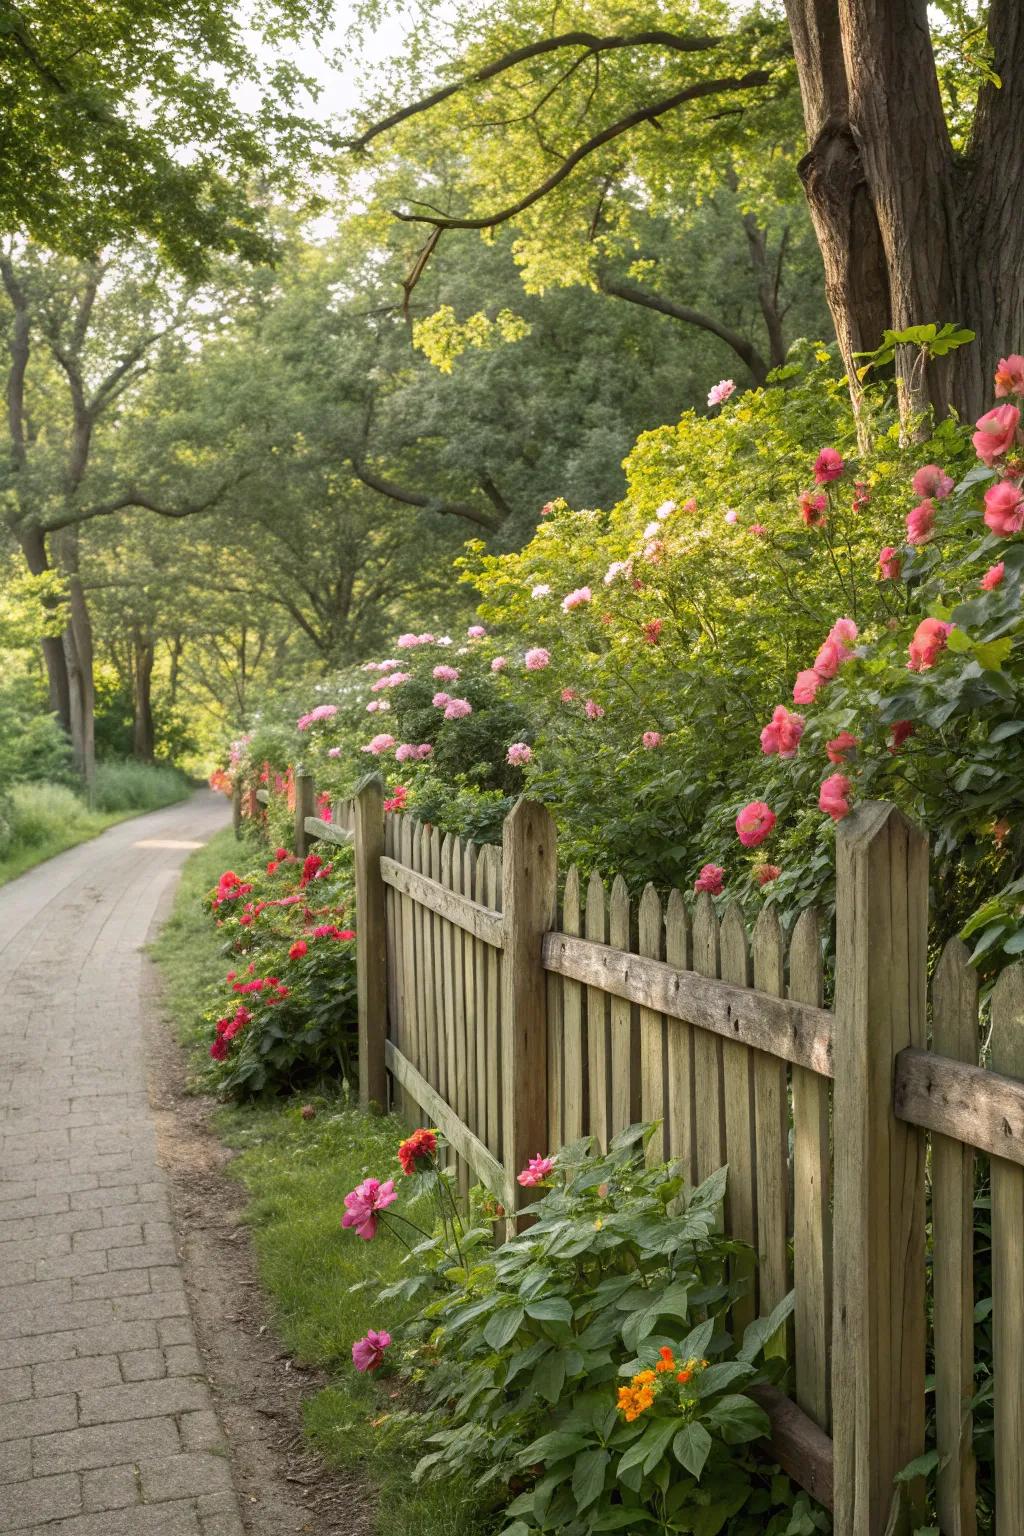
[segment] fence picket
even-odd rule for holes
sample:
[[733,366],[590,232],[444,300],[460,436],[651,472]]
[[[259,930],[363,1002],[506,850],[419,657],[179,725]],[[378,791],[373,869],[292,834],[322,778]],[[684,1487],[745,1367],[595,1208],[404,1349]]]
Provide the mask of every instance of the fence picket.
[[[799,1406],[826,1432],[831,1424],[831,1387],[830,1354],[832,1307],[832,1242],[829,1081],[805,1068],[792,1068],[793,1146],[794,1343],[796,1396]],[[819,915],[815,909],[805,909],[794,926],[789,955],[789,998],[819,1007],[824,997]]]
[[[694,1030],[690,1024],[674,1019],[667,1019],[667,1151],[670,1156],[682,1162],[692,1183],[696,1183],[696,1152]],[[691,969],[693,965],[691,924],[683,897],[676,888],[670,892],[666,910],[665,961],[678,969]]]
[[[633,1123],[640,1108],[635,1101],[638,1082],[639,1031],[637,1010],[629,1001],[613,996],[610,1001],[610,1062],[611,1074],[610,1131],[613,1136]],[[616,875],[612,884],[609,915],[609,943],[618,950],[629,951],[631,947],[631,904],[627,886],[621,875]]]
[[[446,1099],[449,1104],[457,1108],[458,1090],[457,1030],[455,1026],[454,1003],[454,926],[443,918],[435,918],[439,932],[441,963],[439,968],[440,982],[440,1017],[445,1066]],[[446,832],[441,842],[440,882],[446,889],[453,890],[453,861],[454,847],[452,835]]]
[[[389,887],[385,887],[385,937],[387,956],[388,1037],[404,1052],[403,985],[400,906],[397,893]],[[391,857],[396,857],[398,826],[396,817],[391,813],[385,816],[384,835],[384,854]],[[397,1083],[391,1082],[391,1105],[397,1112],[401,1107],[402,1091]]]
[[[1024,1169],[997,1157],[991,1157],[993,1322],[994,1336],[995,1504],[998,1533],[1024,1531],[1024,1459],[1020,1453],[1024,1438],[1024,1196]],[[991,1058],[994,1071],[1024,1079],[1024,964],[1017,962],[1001,974],[991,999]]]
[[[758,1304],[762,1313],[771,1311],[789,1291],[788,1254],[788,1184],[787,1151],[789,1111],[785,1062],[762,1051],[753,1051],[755,1127],[755,1159],[757,1188]],[[774,907],[766,906],[760,913],[753,933],[753,979],[756,990],[775,996],[784,996],[784,954],[782,930]],[[769,1353],[786,1354],[786,1334],[784,1329],[768,1346]]]
[[[480,995],[477,985],[477,941],[469,931],[464,930],[462,934],[466,1044],[465,1072],[467,1083],[467,1125],[480,1140],[484,1140],[484,1119],[483,1110],[485,1086],[479,1078],[485,1057],[479,1048],[480,1010]],[[474,844],[467,842],[463,853],[463,894],[477,901],[477,850]]]
[[[467,1035],[465,1003],[462,930],[449,922],[447,936],[451,983],[450,1033],[453,1043],[453,1065],[451,1074],[455,1089],[454,1106],[463,1123],[468,1123]],[[460,839],[453,837],[450,849],[451,868],[450,875],[450,888],[457,894],[463,893],[463,851]],[[463,1158],[457,1157],[456,1162],[459,1189],[464,1198],[468,1193],[470,1182],[470,1168]]]
[[[722,1052],[722,1038],[697,1029],[694,1033],[694,1105],[695,1113],[697,1180],[701,1182],[725,1163]],[[698,896],[693,925],[693,969],[700,975],[716,979],[719,975],[720,953],[719,923],[710,895],[703,891]]]
[[[585,991],[587,1028],[589,1102],[589,1127],[603,1149],[607,1147],[610,1136],[611,1111],[610,1098],[608,995],[599,987],[587,986]],[[604,885],[599,872],[594,870],[588,882],[585,918],[585,934],[587,938],[605,944],[607,937],[607,921]]]
[[[661,1013],[642,1007],[639,1014],[641,1099],[640,1114],[644,1123],[659,1122],[648,1145],[648,1159],[652,1164],[663,1160],[668,1154],[667,1109],[665,1098],[665,1022]],[[653,885],[648,882],[641,897],[638,919],[638,953],[644,957],[661,960],[662,956],[663,928],[661,901]]]
[[[748,1293],[738,1299],[733,1308],[733,1325],[740,1335],[756,1314],[756,1295],[752,1256],[757,1252],[756,1204],[757,1194],[757,1172],[755,1167],[753,1053],[749,1047],[734,1040],[722,1039],[722,1073],[726,1159],[729,1169],[726,1203],[727,1228],[731,1236],[749,1244],[753,1251],[749,1265],[745,1266],[750,1282]],[[751,963],[746,930],[741,909],[734,901],[726,910],[720,928],[720,978],[740,987],[750,987]]]
[[[564,1134],[567,1143],[572,1143],[582,1137],[589,1125],[587,1110],[587,1060],[582,987],[578,981],[565,977],[555,978],[561,985],[562,1003]],[[563,891],[561,928],[564,933],[576,936],[581,933],[580,883],[578,869],[572,865],[567,874]]]
[[[399,901],[401,916],[401,933],[404,1011],[403,1050],[420,1073],[424,1074],[420,1034],[421,1019],[418,1008],[417,993],[418,976],[416,964],[414,928],[417,918],[416,906],[408,896],[400,896]],[[408,867],[412,866],[413,822],[409,814],[402,814],[400,820],[397,857]],[[412,1102],[407,1090],[402,1092],[404,1101],[408,1106]]]
[[[435,1058],[437,1077],[434,1085],[445,1100],[448,1101],[447,1062],[444,999],[442,932],[443,922],[438,913],[430,912],[428,918],[428,930],[431,955],[430,981],[432,989],[431,1017],[435,1044]],[[432,880],[439,883],[441,878],[441,830],[434,825],[430,833],[428,848],[429,863],[427,872]]]
[[[502,1155],[500,1016],[500,990],[499,957],[497,951],[489,946],[483,947],[486,976],[486,1023],[484,1037],[484,1055],[486,1074],[487,1133],[485,1138],[487,1146],[494,1156],[500,1159]],[[484,898],[487,906],[496,908],[499,897],[499,868],[495,849],[488,844],[481,852],[478,869],[483,875]]]

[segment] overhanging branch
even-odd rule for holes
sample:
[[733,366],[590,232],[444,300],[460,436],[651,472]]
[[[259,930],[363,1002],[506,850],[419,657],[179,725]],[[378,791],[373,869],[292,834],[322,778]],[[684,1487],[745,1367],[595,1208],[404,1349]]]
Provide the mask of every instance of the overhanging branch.
[[608,277],[599,279],[601,291],[609,295],[652,310],[714,334],[731,348],[743,362],[758,386],[763,385],[767,377],[768,367],[758,350],[749,340],[712,316],[680,304],[663,296],[625,282]]
[[400,503],[461,518],[493,532],[500,526],[499,522],[481,510],[465,503],[436,498],[400,486],[369,469],[360,459],[350,453],[349,462],[356,477],[369,488]]

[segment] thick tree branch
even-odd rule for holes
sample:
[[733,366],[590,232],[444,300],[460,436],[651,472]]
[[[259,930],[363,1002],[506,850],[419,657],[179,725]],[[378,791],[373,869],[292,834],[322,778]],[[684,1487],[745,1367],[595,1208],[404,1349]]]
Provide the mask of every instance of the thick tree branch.
[[350,454],[349,462],[356,477],[371,489],[403,504],[431,510],[444,514],[458,517],[491,531],[496,531],[500,524],[484,512],[467,504],[433,497],[401,487],[370,470],[360,459]]
[[714,334],[733,350],[748,369],[756,385],[763,385],[770,369],[754,344],[714,317],[628,283],[611,278],[601,278],[600,283],[601,290],[608,295],[645,307]]
[[347,147],[355,151],[362,151],[376,138],[413,116],[428,111],[469,86],[483,83],[527,61],[570,47],[579,47],[596,56],[603,52],[647,45],[661,47],[675,52],[690,53],[707,51],[719,45],[722,39],[710,36],[687,36],[657,29],[629,35],[604,37],[581,31],[570,32],[539,40],[511,51],[463,79],[440,88],[373,124],[362,134],[345,142]]
[[43,532],[50,533],[100,517],[105,517],[130,508],[144,509],[169,519],[183,519],[209,510],[219,502],[227,492],[256,471],[247,471],[222,484],[206,497],[174,507],[166,504],[145,492],[132,487],[113,499],[84,508],[75,506],[70,507],[63,516],[57,516],[43,525]]

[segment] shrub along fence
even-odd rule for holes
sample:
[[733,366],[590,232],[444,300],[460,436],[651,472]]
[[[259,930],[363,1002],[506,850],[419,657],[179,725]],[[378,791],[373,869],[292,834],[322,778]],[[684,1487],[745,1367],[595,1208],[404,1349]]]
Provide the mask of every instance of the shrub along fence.
[[[998,1536],[1024,1532],[1024,964],[1005,970],[991,999],[990,1057],[994,1070],[979,1068],[978,989],[962,943],[951,940],[937,965],[927,1006],[928,853],[925,833],[890,804],[865,802],[838,826],[836,960],[832,1007],[826,1010],[818,917],[803,912],[787,945],[773,909],[765,908],[749,936],[738,906],[719,914],[705,893],[691,911],[677,890],[664,902],[650,885],[634,909],[623,881],[558,873],[555,828],[544,807],[522,800],[505,822],[502,848],[465,844],[403,814],[384,814],[381,780],[370,778],[329,823],[312,816],[313,783],[296,774],[296,847],[304,853],[308,839],[354,844],[356,877],[361,1095],[438,1126],[458,1155],[460,1179],[483,1182],[514,1219],[531,1197],[514,1179],[529,1157],[590,1133],[601,1143],[638,1118],[661,1122],[651,1153],[681,1159],[695,1181],[729,1164],[725,1228],[759,1256],[755,1288],[736,1321],[770,1310],[792,1288],[793,1325],[770,1346],[790,1358],[795,1401],[770,1400],[775,1452],[790,1475],[833,1510],[838,1536],[894,1536],[918,1524],[922,1484],[895,1477],[926,1448],[926,1360],[930,1348],[934,1390],[939,1525],[943,1536],[970,1536],[977,1530],[971,1412],[975,1388],[973,1234],[976,1157],[990,1156],[994,1341],[995,1500]],[[926,1241],[930,1200],[932,1305],[928,1308]]]

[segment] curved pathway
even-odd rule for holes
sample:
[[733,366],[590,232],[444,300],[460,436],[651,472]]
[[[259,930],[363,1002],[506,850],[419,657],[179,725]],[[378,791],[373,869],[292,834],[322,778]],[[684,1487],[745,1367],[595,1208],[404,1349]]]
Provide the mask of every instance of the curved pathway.
[[242,1536],[236,1491],[195,1339],[170,1220],[167,1179],[157,1165],[142,1046],[141,953],[157,910],[189,853],[229,821],[224,798],[203,791],[184,804],[125,822],[0,888],[0,1532],[44,1536]]

